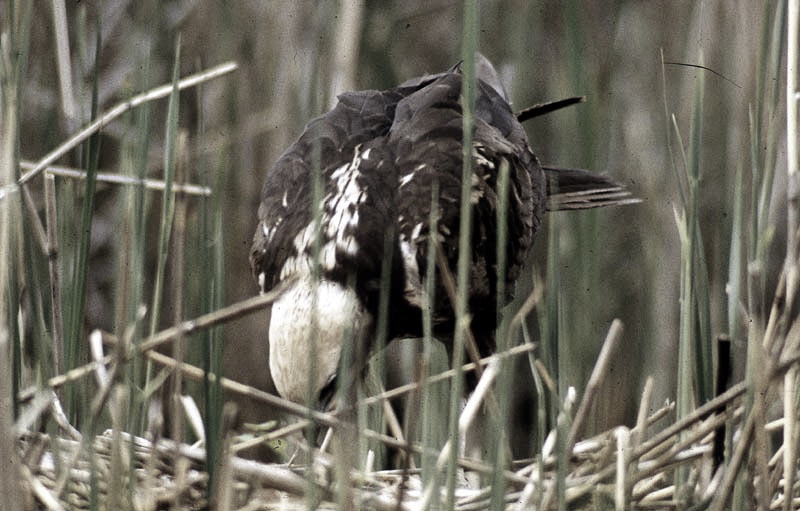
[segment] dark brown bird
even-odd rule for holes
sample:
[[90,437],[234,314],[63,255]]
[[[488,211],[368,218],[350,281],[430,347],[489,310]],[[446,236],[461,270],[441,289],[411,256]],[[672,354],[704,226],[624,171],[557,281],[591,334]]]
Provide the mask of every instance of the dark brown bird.
[[[310,122],[298,140],[280,157],[265,178],[250,261],[262,293],[289,279],[292,283],[273,306],[269,331],[271,374],[279,394],[293,401],[326,400],[332,393],[344,352],[348,355],[347,375],[359,375],[374,341],[382,286],[389,286],[387,339],[422,335],[423,309],[427,306],[426,287],[428,240],[432,234],[450,271],[455,274],[458,256],[462,163],[461,71],[459,65],[443,73],[419,77],[384,91],[369,90],[342,94],[333,110]],[[521,121],[572,103],[574,99],[537,106],[515,115],[494,67],[479,55],[472,154],[472,220],[469,291],[470,326],[481,356],[495,351],[494,333],[498,316],[496,295],[500,278],[505,280],[506,304],[510,299],[545,210],[585,208],[631,202],[630,194],[610,179],[580,170],[543,167],[531,150]],[[497,253],[497,178],[502,161],[509,167],[506,273],[498,276]],[[437,270],[434,300],[430,307],[435,336],[447,344],[452,336],[454,311]],[[438,190],[435,234],[430,229],[432,192]],[[383,261],[390,261],[388,279],[381,277]]]

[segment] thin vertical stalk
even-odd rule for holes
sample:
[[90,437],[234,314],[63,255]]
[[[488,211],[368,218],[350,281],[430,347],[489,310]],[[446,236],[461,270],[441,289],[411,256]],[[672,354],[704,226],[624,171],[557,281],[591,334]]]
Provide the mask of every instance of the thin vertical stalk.
[[333,98],[345,91],[355,90],[358,71],[359,46],[361,40],[365,6],[360,2],[346,2],[340,2],[338,20],[336,24],[334,42],[335,46],[333,55],[334,63],[328,96]]
[[173,190],[175,171],[177,136],[177,127],[179,112],[179,91],[178,84],[180,65],[180,35],[176,42],[172,76],[172,92],[170,93],[165,131],[166,132],[164,154],[164,175],[165,189],[163,195],[160,231],[157,256],[155,282],[151,307],[151,313],[149,334],[153,335],[157,330],[159,322],[161,302],[163,298],[164,276],[169,248],[169,241],[173,224],[175,201]]
[[[382,353],[388,341],[388,334],[391,276],[393,261],[393,245],[395,238],[394,232],[390,229],[384,234],[383,247],[383,255],[381,263],[381,284],[378,301],[378,308],[373,353]],[[385,401],[384,406],[368,407],[363,403],[364,391],[372,391],[368,387],[360,386],[357,403],[358,407],[359,430],[365,429],[380,430],[383,424],[388,422],[390,418],[386,416],[385,408],[393,414],[390,403]],[[378,467],[383,466],[385,459],[384,454],[385,450],[380,443],[369,441],[365,436],[359,435],[361,456],[359,461],[363,463],[370,450],[375,455],[374,466]],[[374,377],[370,380],[377,385],[381,391],[385,389],[386,375],[386,359],[382,356],[375,356],[370,359],[369,370]]]
[[[568,309],[585,311],[580,314],[571,314],[560,336],[561,345],[566,356],[561,359],[561,377],[571,384],[585,380],[591,369],[593,358],[600,347],[595,340],[601,337],[591,334],[596,325],[606,321],[595,301],[603,294],[599,291],[605,286],[601,281],[601,258],[593,256],[602,253],[599,218],[596,211],[587,210],[578,215],[564,217],[563,222],[570,227],[561,233],[569,233],[575,244],[574,250],[559,254],[558,262],[581,270],[567,273],[564,285],[559,288],[563,290]],[[594,71],[598,67],[588,55],[587,33],[591,33],[591,20],[582,0],[571,0],[566,2],[563,12],[568,52],[566,61],[570,86],[582,92],[597,91],[602,87],[594,77],[600,74]],[[603,145],[599,143],[597,134],[602,131],[597,125],[603,109],[603,101],[590,101],[585,108],[576,109],[565,115],[572,115],[573,134],[580,143],[570,148],[570,158],[574,163],[591,168],[602,160]]]
[[[429,218],[429,233],[427,244],[425,286],[425,307],[423,311],[423,355],[419,371],[422,407],[422,442],[423,450],[421,454],[422,478],[423,487],[433,487],[436,483],[436,465],[437,457],[434,453],[441,449],[443,443],[442,432],[440,427],[443,407],[441,394],[437,390],[444,384],[428,382],[428,377],[432,370],[431,363],[434,359],[434,343],[436,343],[433,332],[433,311],[436,301],[436,252],[440,249],[438,245],[439,197],[439,181],[434,181],[431,190],[431,206]],[[438,486],[435,493],[439,493]]]
[[[497,255],[497,287],[496,306],[498,314],[502,312],[505,306],[507,289],[506,284],[508,236],[508,218],[509,198],[510,168],[507,160],[503,159],[500,163],[497,179],[497,189],[498,193],[497,206],[497,245],[496,249]],[[503,320],[497,335],[498,351],[502,352],[510,347],[511,340],[508,336],[508,322]]]
[[563,406],[561,408],[556,419],[556,439],[555,454],[556,458],[555,491],[550,498],[545,500],[548,509],[554,496],[557,500],[557,509],[560,511],[567,511],[566,488],[566,481],[569,470],[569,461],[572,456],[568,451],[568,438],[572,420],[575,395],[573,388],[569,388],[564,394]]
[[[160,229],[156,257],[156,268],[152,299],[150,307],[150,316],[149,335],[153,335],[158,330],[164,291],[165,272],[170,246],[170,241],[175,212],[175,196],[173,190],[175,175],[178,131],[179,103],[180,94],[178,84],[180,69],[180,35],[176,38],[175,51],[172,73],[172,86],[168,102],[167,116],[165,126],[165,141],[163,163],[165,188],[162,197],[162,207],[160,219]],[[146,388],[151,382],[152,363],[148,361],[145,367],[144,384]],[[164,410],[172,410],[170,403],[161,403]],[[146,413],[141,413],[141,418],[145,417]]]
[[[491,443],[492,456],[491,460],[495,470],[492,476],[492,491],[490,509],[500,510],[505,508],[505,497],[507,486],[504,472],[510,453],[508,425],[511,394],[511,385],[513,374],[511,370],[512,362],[505,360],[499,362],[500,368],[497,379],[496,390],[498,414],[491,418],[491,424],[496,424],[495,433],[491,439],[484,435],[482,441]],[[506,295],[507,250],[508,232],[507,226],[508,219],[510,172],[508,161],[504,159],[500,162],[497,180],[497,271],[497,284],[496,309],[501,318],[496,335],[498,352],[502,353],[511,347],[511,340],[508,334],[511,315],[502,314],[505,305]]]
[[[688,210],[682,210],[676,220],[679,230],[681,246],[680,293],[680,323],[678,353],[677,382],[677,418],[683,418],[690,413],[694,405],[692,370],[695,355],[692,342],[695,336],[696,324],[694,320],[694,288],[693,283],[695,266],[694,261],[694,238],[692,228],[696,209],[692,207],[696,184],[690,178],[687,202]],[[683,487],[683,483],[688,475],[685,468],[680,467],[676,472],[676,491]]]
[[[210,199],[203,198],[201,210],[201,220],[203,237],[200,241],[202,246],[200,266],[202,275],[200,285],[201,292],[200,307],[203,313],[211,312],[223,306],[224,302],[225,275],[224,244],[224,226],[223,196],[219,191],[225,189],[224,180],[227,175],[223,167],[229,160],[226,154],[222,154],[216,163],[216,170],[213,182],[207,176],[206,181],[215,192]],[[203,334],[202,362],[205,376],[203,380],[203,395],[205,412],[206,460],[209,473],[209,499],[213,490],[217,486],[217,472],[218,462],[223,455],[223,394],[221,378],[211,376],[222,374],[223,345],[222,340],[222,326],[216,326]],[[203,126],[202,114],[198,132],[198,146],[202,147]],[[214,240],[210,245],[206,240]]]
[[[457,368],[463,364],[466,337],[469,326],[468,307],[469,278],[471,259],[472,204],[470,199],[472,183],[473,113],[476,92],[475,76],[476,78],[475,59],[479,23],[477,0],[465,0],[462,39],[462,179],[459,236],[459,255],[457,265],[457,284],[458,294],[456,302],[455,327],[453,346],[453,360],[452,367]],[[452,446],[460,445],[458,422],[460,404],[463,396],[464,381],[463,374],[459,374],[452,380],[449,425],[449,440]],[[447,475],[447,509],[453,509],[455,505],[455,491],[458,449],[452,447],[449,457]]]
[[[798,127],[798,65],[800,65],[800,34],[800,0],[789,0],[788,5],[786,104],[786,129],[788,185],[787,190],[787,241],[786,254],[787,304],[793,303],[798,283],[798,227],[800,200],[798,178],[798,169],[800,157],[798,153],[798,137],[800,133]],[[798,378],[798,367],[795,363],[784,376],[783,400],[784,411],[783,452],[783,473],[784,511],[791,511],[794,493],[793,488],[796,475],[797,451],[796,416],[797,418],[797,392],[800,385]]]
[[[758,194],[756,210],[754,214],[754,234],[751,259],[759,266],[765,261],[772,236],[769,235],[771,199],[774,189],[775,162],[778,144],[778,123],[770,121],[777,116],[780,94],[780,81],[773,78],[780,72],[783,46],[782,39],[786,14],[786,2],[778,2],[772,25],[768,23],[769,15],[765,15],[763,46],[760,59],[762,67],[757,75],[758,80],[759,99],[756,103],[756,135],[753,141],[757,151],[764,145],[765,149],[759,166],[754,168],[754,193]],[[764,276],[762,272],[758,281],[759,306],[764,307]],[[760,123],[765,120],[768,124],[764,138]],[[764,8],[768,12],[772,10],[772,6],[767,3]],[[762,309],[758,314],[765,315]]]
[[[172,256],[170,260],[171,289],[172,325],[179,325],[183,320],[185,305],[185,297],[184,293],[185,283],[184,275],[186,267],[185,254],[187,223],[187,198],[183,193],[175,197],[174,233],[170,241]],[[164,405],[171,407],[171,438],[179,442],[184,441],[184,423],[180,397],[183,392],[183,377],[181,371],[175,371],[171,377],[171,385],[169,389],[169,402]],[[175,150],[177,154],[176,167],[176,181],[184,183],[188,156],[188,136],[186,132],[180,131],[174,135],[178,138]],[[186,356],[186,339],[184,335],[180,334],[173,344],[173,358],[180,363],[184,363]],[[177,124],[173,127],[177,130]]]
[[[671,135],[673,130],[672,123],[674,121],[673,117],[670,113],[667,98],[667,87],[663,47],[660,52],[661,61],[662,93],[665,121],[665,132],[666,146],[672,169],[673,169],[681,201],[681,205],[683,209],[687,209],[687,204],[686,191],[684,190],[683,177],[679,171],[679,167],[676,163],[672,143],[672,137]],[[680,144],[680,138],[678,135],[678,141]]]
[[[16,415],[17,373],[20,363],[14,335],[14,321],[19,305],[18,300],[11,300],[17,285],[12,276],[12,265],[17,258],[14,252],[19,234],[16,228],[21,208],[20,193],[13,193],[0,200],[0,458],[4,466],[0,478],[0,501],[10,509],[22,509],[23,501],[21,487],[22,474],[12,431],[14,419]],[[22,23],[17,25],[15,16],[23,2],[10,1],[7,7],[8,19],[0,29],[4,36],[3,43],[0,47],[0,118],[3,128],[0,134],[0,188],[15,182],[18,165],[18,138],[21,77],[27,50],[26,42],[29,24],[29,6],[22,14]]]
[[64,370],[64,343],[62,329],[62,311],[60,279],[60,270],[57,257],[58,253],[57,219],[56,214],[57,208],[56,201],[55,178],[52,174],[47,174],[45,178],[45,200],[47,235],[47,249],[50,277],[51,307],[51,320],[52,326],[54,374],[62,374]]
[[[315,137],[312,146],[312,161],[310,177],[311,198],[310,207],[311,222],[314,228],[311,256],[311,309],[310,339],[309,353],[314,354],[318,353],[317,347],[319,327],[317,312],[319,308],[319,302],[318,289],[321,277],[319,254],[321,250],[323,231],[321,225],[323,210],[324,184],[322,175],[321,144],[319,138]],[[309,511],[315,509],[318,504],[319,494],[317,482],[317,476],[312,468],[313,460],[310,456],[307,460],[308,466],[306,472],[306,506]],[[319,396],[315,394],[314,378],[316,378],[318,358],[312,355],[310,359],[306,399],[306,404],[311,410],[315,407]],[[316,421],[309,420],[305,438],[316,438],[318,427]],[[346,481],[342,473],[346,473],[346,469],[340,468],[337,477],[337,481]],[[337,467],[342,464],[337,461]],[[348,492],[341,492],[342,496]],[[320,81],[318,76],[315,82]]]
[[[546,396],[541,374],[536,366],[536,361],[533,352],[528,353],[528,360],[538,398],[537,403],[536,415],[537,428],[532,434],[534,440],[531,445],[538,446],[542,444],[547,435],[548,415],[548,410]],[[544,455],[540,449],[537,449],[536,454],[537,465],[536,469],[538,474],[544,474]],[[544,488],[543,484],[537,484],[535,491],[535,502],[540,503],[544,496],[543,492]],[[526,344],[532,342],[530,334],[526,323],[522,322],[522,329]]]
[[[560,328],[561,306],[561,263],[559,257],[561,251],[560,234],[562,219],[560,213],[552,213],[548,217],[546,273],[545,277],[546,281],[545,287],[547,299],[540,312],[542,353],[541,357],[547,370],[556,384],[556,396],[542,394],[541,398],[549,403],[546,430],[555,425],[560,406],[558,396],[563,394],[562,381],[560,367],[560,342],[561,332]],[[552,185],[557,189],[557,185],[554,181]],[[544,440],[544,435],[539,441]]]
[[[3,461],[4,468],[0,478],[0,499],[12,509],[22,509],[22,498],[19,481],[23,480],[20,470],[21,465],[17,453],[14,439],[13,428],[14,419],[12,385],[12,371],[9,370],[12,363],[9,330],[6,325],[0,324],[0,457]],[[0,227],[0,241],[8,241],[9,229]],[[6,212],[0,212],[0,223],[7,223]],[[7,280],[0,280],[0,285],[7,285]],[[0,270],[5,270],[4,265],[0,265]],[[12,205],[9,200],[5,206]],[[5,312],[1,308],[0,312]]]

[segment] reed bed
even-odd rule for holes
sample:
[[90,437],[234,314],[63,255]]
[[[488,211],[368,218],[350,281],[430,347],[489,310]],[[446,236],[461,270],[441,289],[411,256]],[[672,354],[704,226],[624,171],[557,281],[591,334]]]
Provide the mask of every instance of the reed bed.
[[[476,362],[441,360],[441,347],[425,338],[421,380],[387,390],[370,388],[357,401],[358,462],[344,470],[337,456],[319,448],[315,434],[353,427],[344,417],[289,402],[247,379],[250,351],[242,351],[233,376],[224,349],[237,351],[239,337],[263,344],[265,311],[282,289],[255,298],[244,268],[261,173],[291,139],[287,111],[296,127],[327,108],[338,84],[393,86],[395,69],[411,73],[412,58],[393,67],[378,45],[385,22],[394,34],[438,18],[455,27],[450,60],[479,50],[521,63],[517,71],[501,68],[522,96],[579,87],[579,91],[608,90],[607,75],[626,66],[588,59],[600,13],[575,1],[538,11],[517,1],[391,7],[389,14],[352,2],[319,6],[312,1],[261,6],[272,30],[253,29],[247,39],[237,39],[249,21],[247,7],[183,5],[153,13],[126,0],[108,0],[106,8],[51,1],[46,27],[34,15],[34,2],[11,0],[0,6],[0,472],[0,508],[13,510],[502,509],[800,510],[800,322],[798,318],[798,19],[798,1],[768,2],[760,8],[756,59],[739,58],[737,32],[715,33],[737,59],[730,79],[720,54],[649,55],[662,85],[655,99],[663,125],[662,152],[644,151],[637,161],[664,165],[624,171],[644,213],[615,213],[613,229],[597,213],[551,217],[537,244],[548,260],[534,260],[499,334],[501,352],[479,362],[481,378],[476,391],[462,404],[462,377]],[[644,104],[626,89],[613,116],[591,97],[592,109],[531,128],[533,141],[562,140],[546,157],[568,156],[572,165],[606,169],[620,163],[644,124],[627,110]],[[483,460],[466,457],[459,447],[469,428],[489,409],[495,434]],[[530,82],[549,61],[527,57],[559,33],[564,38],[546,85]],[[178,31],[198,24],[221,36],[207,65],[196,33]],[[637,36],[624,16],[646,3],[618,2],[620,38]],[[708,13],[690,8],[686,24],[704,39]],[[530,394],[520,435],[512,419],[515,398]],[[401,403],[418,405],[420,425],[396,417]],[[144,28],[167,33],[144,49],[118,41],[148,40]],[[423,34],[433,62],[442,52],[435,29]],[[628,130],[619,146],[608,142],[606,123]],[[250,424],[254,411],[266,410],[273,421]],[[464,99],[469,104],[472,67],[466,64]],[[451,279],[463,290],[468,260]],[[455,310],[466,318],[465,296],[455,294]],[[720,20],[729,15],[729,5],[712,3]],[[248,60],[266,47],[270,63]],[[51,112],[32,122],[26,108]],[[460,327],[456,343],[468,343],[469,330]],[[615,303],[624,313],[606,327]],[[43,56],[52,57],[53,68],[42,74]],[[258,36],[263,32],[277,39],[274,48]],[[412,37],[397,48],[416,47]]]
[[[795,472],[790,492],[783,489],[787,476],[784,453],[792,447],[773,439],[767,453],[759,452],[758,433],[774,437],[786,428],[787,418],[757,410],[747,413],[745,403],[749,390],[745,383],[736,385],[674,422],[675,403],[653,406],[651,380],[642,394],[637,422],[633,428],[621,426],[576,442],[570,449],[563,499],[559,503],[569,509],[727,509],[735,483],[752,471],[743,460],[768,453],[765,471],[751,475],[765,492],[768,509],[797,509],[800,483]],[[92,490],[97,508],[112,509],[111,503],[133,509],[206,509],[209,504],[207,455],[202,445],[180,443],[161,437],[156,430],[139,438],[114,428],[86,440],[61,417],[55,417],[62,427],[57,436],[17,430],[16,448],[24,465],[22,483],[27,502],[50,509],[90,509]],[[260,443],[275,446],[288,437],[287,443],[298,445],[302,439],[291,439],[292,432],[269,430],[258,434],[236,435],[233,412],[226,413],[225,447],[217,469],[221,489],[212,505],[219,509],[336,509],[338,487],[333,482],[332,470],[337,461],[328,454],[313,451],[313,463],[261,463],[236,456],[238,449]],[[516,460],[503,472],[507,487],[502,506],[515,509],[550,509],[554,504],[559,456],[554,452],[558,431],[552,430],[536,459]],[[372,509],[419,509],[425,498],[425,488],[418,469],[410,470],[353,470],[348,477],[357,506]],[[780,353],[770,360],[761,393],[768,397],[782,394],[785,375],[796,370],[800,361],[800,340],[796,326]],[[246,393],[303,418],[336,428],[341,424],[336,416],[308,410],[252,388],[222,379],[222,386],[232,392]],[[457,487],[454,510],[488,509],[492,487]],[[497,469],[474,459],[458,458],[460,470],[492,475]],[[56,397],[38,395],[29,408],[58,416]],[[374,431],[363,431],[369,438],[418,453],[422,446],[403,443]],[[730,455],[719,458],[718,440],[728,438]],[[186,378],[200,377],[202,370],[182,365]],[[159,364],[178,366],[176,361],[152,352]],[[682,468],[688,475],[681,486],[675,485],[675,473]],[[579,437],[580,428],[576,419],[569,435]],[[520,349],[499,356],[523,356],[527,350]],[[314,485],[309,484],[308,471],[313,471]],[[490,366],[496,358],[481,361]]]

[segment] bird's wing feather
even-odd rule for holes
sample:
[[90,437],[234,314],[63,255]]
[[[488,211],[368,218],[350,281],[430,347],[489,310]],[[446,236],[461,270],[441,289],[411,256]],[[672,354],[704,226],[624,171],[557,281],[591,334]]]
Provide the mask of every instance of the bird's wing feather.
[[[455,72],[439,75],[437,79],[399,102],[389,138],[396,155],[399,180],[398,200],[398,229],[407,278],[406,297],[420,308],[426,267],[432,194],[435,185],[438,190],[437,240],[451,270],[455,274],[458,257],[462,164],[462,110],[460,100],[461,74]],[[497,177],[502,161],[509,165],[511,181],[508,221],[508,272],[505,278],[513,284],[522,266],[543,212],[544,182],[541,169],[529,148],[525,134],[504,98],[485,82],[479,82],[472,152],[473,168],[471,198],[473,213],[470,289],[471,308],[477,321],[485,321],[494,328],[496,298],[497,272],[496,250],[497,232]],[[452,317],[452,308],[444,291],[438,286],[435,313],[440,317]]]

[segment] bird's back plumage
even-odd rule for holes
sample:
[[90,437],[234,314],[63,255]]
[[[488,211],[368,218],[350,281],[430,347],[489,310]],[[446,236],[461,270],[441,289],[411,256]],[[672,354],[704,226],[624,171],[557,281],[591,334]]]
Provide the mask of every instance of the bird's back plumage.
[[[341,95],[335,108],[309,123],[298,140],[281,156],[266,176],[259,211],[259,222],[251,252],[251,263],[263,293],[285,280],[291,280],[290,291],[274,306],[270,334],[270,364],[273,378],[281,395],[297,401],[317,397],[335,378],[344,343],[351,338],[353,350],[347,352],[353,365],[362,365],[373,341],[381,287],[389,285],[388,338],[421,335],[423,309],[430,308],[437,336],[446,342],[452,330],[454,315],[439,274],[435,283],[435,300],[429,305],[425,292],[429,239],[433,234],[450,271],[455,272],[458,254],[462,164],[462,138],[461,73],[457,66],[443,73],[415,78],[390,90],[352,92]],[[470,197],[473,213],[469,299],[473,330],[480,352],[485,355],[494,350],[493,332],[497,323],[497,283],[504,279],[509,299],[547,206],[548,181],[489,61],[480,56],[472,153],[472,184]],[[497,275],[497,179],[501,165],[508,165],[510,181],[507,221],[507,272]],[[430,230],[432,192],[438,189],[435,233]],[[603,177],[579,190],[616,185]],[[573,185],[580,176],[571,173],[563,183]],[[338,300],[334,311],[329,300]]]

